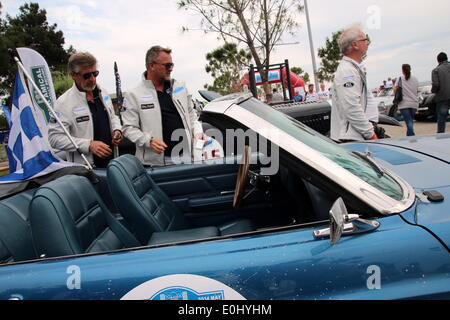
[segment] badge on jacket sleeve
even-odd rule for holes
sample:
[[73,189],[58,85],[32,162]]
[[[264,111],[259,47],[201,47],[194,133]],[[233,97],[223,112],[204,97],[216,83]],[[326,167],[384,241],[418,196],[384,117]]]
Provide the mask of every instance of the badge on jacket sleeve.
[[346,82],[343,86],[346,88],[351,88],[355,86],[356,85],[352,82]]

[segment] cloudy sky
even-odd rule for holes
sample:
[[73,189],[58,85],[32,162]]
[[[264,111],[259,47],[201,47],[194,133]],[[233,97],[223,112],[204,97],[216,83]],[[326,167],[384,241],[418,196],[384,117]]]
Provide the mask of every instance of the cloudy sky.
[[[144,69],[144,59],[146,50],[153,45],[158,44],[172,48],[175,65],[173,76],[186,81],[190,91],[194,93],[212,80],[204,69],[206,62],[205,54],[221,45],[214,34],[205,34],[201,31],[181,32],[183,26],[199,28],[200,17],[184,10],[177,9],[176,0],[33,0],[46,10],[49,23],[56,23],[64,33],[67,46],[72,45],[79,51],[90,51],[98,58],[100,71],[99,82],[111,92],[115,92],[113,68],[114,61],[118,62],[123,91],[137,84]],[[315,50],[324,46],[326,37],[330,37],[333,32],[355,23],[361,23],[372,41],[366,62],[370,87],[378,87],[385,78],[399,76],[403,62],[411,64],[413,72],[421,82],[430,80],[430,72],[436,65],[436,56],[441,50],[450,53],[450,20],[448,16],[450,1],[446,0],[421,1],[416,0],[309,0],[308,4]],[[278,46],[272,56],[271,63],[281,63],[288,58],[291,66],[299,66],[311,74],[313,73],[305,14],[297,17],[301,26],[294,37],[285,37],[282,42],[299,44]],[[15,17],[19,7],[26,1],[18,0],[1,0],[3,6],[2,15],[9,14]]]

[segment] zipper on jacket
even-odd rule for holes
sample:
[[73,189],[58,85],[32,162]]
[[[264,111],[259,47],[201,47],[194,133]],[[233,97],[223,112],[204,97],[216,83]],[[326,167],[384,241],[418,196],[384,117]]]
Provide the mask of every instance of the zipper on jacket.
[[186,127],[185,130],[189,132],[186,133],[190,135],[188,136],[191,136],[190,155],[192,163],[194,159],[194,143],[195,137],[191,135],[191,131],[190,124],[187,118],[189,115],[184,108],[182,104],[179,99],[175,98],[172,99],[180,106],[183,111],[183,113],[184,119],[186,123]]

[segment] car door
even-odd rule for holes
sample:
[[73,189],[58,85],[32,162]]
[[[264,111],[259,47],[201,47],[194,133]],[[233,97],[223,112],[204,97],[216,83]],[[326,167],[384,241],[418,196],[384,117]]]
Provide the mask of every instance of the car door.
[[[171,166],[149,170],[151,177],[165,193],[182,211],[196,226],[215,225],[234,219],[246,217],[251,219],[255,215],[261,216],[268,215],[278,204],[262,190],[255,190],[251,191],[254,187],[249,183],[247,183],[245,192],[248,196],[243,204],[238,208],[233,208],[233,201],[238,169],[239,169],[239,160],[234,159],[232,163],[225,160],[220,160],[216,163],[204,164],[196,164]],[[251,170],[258,171],[259,165],[255,163],[251,166]],[[279,190],[273,190],[274,194]]]
[[313,231],[328,227],[327,223],[292,226],[266,230],[230,237],[172,245],[122,250],[115,252],[44,260],[18,264],[0,266],[0,299],[200,299],[356,299],[446,298],[450,297],[449,275],[450,271],[449,254],[443,246],[424,229],[406,223],[400,215],[379,219],[380,227],[369,232],[348,234],[333,246],[327,238],[318,239],[313,236]]

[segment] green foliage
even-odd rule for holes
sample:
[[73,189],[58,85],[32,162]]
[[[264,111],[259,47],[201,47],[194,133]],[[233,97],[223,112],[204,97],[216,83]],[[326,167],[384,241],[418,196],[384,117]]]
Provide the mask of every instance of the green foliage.
[[9,128],[6,117],[3,113],[0,113],[0,130],[8,130]]
[[342,31],[338,31],[332,34],[332,39],[327,38],[326,41],[325,47],[318,49],[318,55],[321,59],[321,66],[318,71],[318,78],[320,82],[328,81],[332,81],[340,61],[343,56],[339,49],[338,39]]
[[10,55],[16,55],[15,49],[18,47],[30,47],[44,56],[51,70],[58,70],[65,71],[70,53],[75,50],[71,46],[68,51],[63,48],[65,42],[62,31],[58,31],[56,24],[50,25],[47,20],[46,10],[40,9],[38,3],[27,3],[20,7],[18,15],[14,17],[7,15],[5,20],[0,21],[0,94],[11,94],[17,68]]
[[309,83],[310,81],[310,77],[308,73],[304,71],[301,67],[292,67],[290,70],[294,73],[301,77],[304,81],[305,83]]
[[[299,26],[298,20],[298,15],[303,11],[303,7],[298,0],[230,0],[224,1],[202,0],[177,0],[178,6],[183,9],[193,11],[201,16],[200,27],[205,33],[215,33],[226,42],[232,41],[245,44],[251,53],[255,64],[262,77],[263,84],[266,94],[270,94],[270,87],[267,80],[267,72],[270,62],[270,58],[275,46],[282,42],[282,38],[286,33],[294,35]],[[190,29],[184,26],[182,31],[187,31]]]
[[225,43],[223,46],[216,49],[206,55],[208,63],[205,68],[206,72],[211,74],[211,76],[215,79],[213,85],[205,85],[206,89],[218,92],[222,94],[227,94],[232,93],[233,89],[240,79],[240,71],[247,68],[252,57],[251,53],[242,49],[238,50],[237,45],[233,43]]
[[73,80],[71,76],[67,74],[63,73],[59,71],[55,71],[53,72],[52,73],[52,78],[54,86],[55,92],[57,98],[63,94],[66,91],[71,88],[73,84]]

